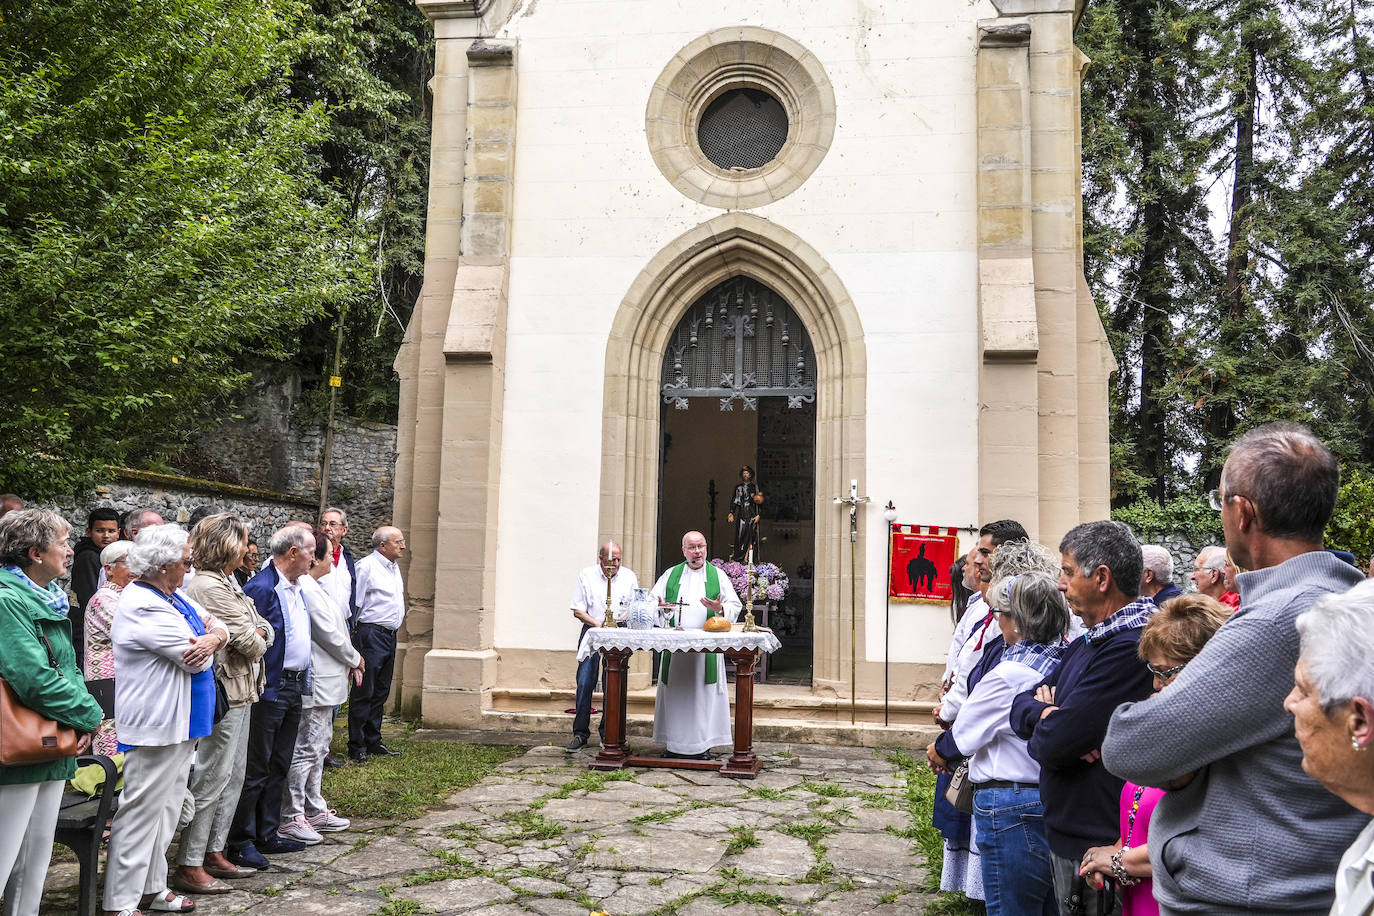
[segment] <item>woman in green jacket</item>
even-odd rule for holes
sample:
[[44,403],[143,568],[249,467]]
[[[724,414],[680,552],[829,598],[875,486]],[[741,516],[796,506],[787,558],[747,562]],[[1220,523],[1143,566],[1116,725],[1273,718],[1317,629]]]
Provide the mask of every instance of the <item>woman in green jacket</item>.
[[[98,704],[86,691],[73,648],[66,593],[53,582],[66,573],[73,552],[67,541],[71,527],[52,511],[31,509],[8,512],[0,521],[0,674],[24,705],[83,734],[80,747],[85,750],[103,715]],[[5,912],[25,916],[38,915],[64,784],[75,772],[75,757],[67,757],[51,762],[26,765],[0,765],[0,888],[5,888]]]

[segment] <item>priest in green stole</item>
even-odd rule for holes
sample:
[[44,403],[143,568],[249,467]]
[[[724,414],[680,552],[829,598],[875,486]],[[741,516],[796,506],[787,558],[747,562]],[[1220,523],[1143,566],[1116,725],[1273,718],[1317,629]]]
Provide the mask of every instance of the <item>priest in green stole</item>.
[[[670,756],[705,758],[710,748],[733,743],[724,661],[719,653],[662,653],[655,707],[654,740],[665,744]],[[663,572],[651,591],[664,604],[684,603],[675,610],[680,625],[686,629],[700,629],[708,617],[723,615],[734,622],[742,606],[728,577],[706,561],[707,543],[701,532],[691,531],[684,536],[682,546],[685,562]]]

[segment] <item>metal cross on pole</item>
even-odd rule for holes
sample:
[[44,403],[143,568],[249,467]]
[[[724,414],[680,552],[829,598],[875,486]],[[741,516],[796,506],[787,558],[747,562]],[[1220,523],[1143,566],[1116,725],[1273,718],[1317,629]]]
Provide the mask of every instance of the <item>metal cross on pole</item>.
[[851,555],[851,725],[856,723],[856,640],[857,636],[856,619],[856,575],[855,568],[858,532],[857,513],[859,504],[870,502],[870,497],[857,495],[857,480],[851,480],[849,495],[834,498],[834,505],[848,505],[850,527]]

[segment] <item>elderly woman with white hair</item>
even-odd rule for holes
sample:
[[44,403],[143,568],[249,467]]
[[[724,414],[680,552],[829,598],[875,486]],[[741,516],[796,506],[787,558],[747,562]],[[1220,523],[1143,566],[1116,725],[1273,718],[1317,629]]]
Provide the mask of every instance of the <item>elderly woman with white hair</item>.
[[[95,592],[87,606],[85,618],[86,681],[112,680],[115,676],[114,655],[110,637],[111,629],[121,593],[133,578],[127,566],[127,557],[134,544],[130,541],[118,540],[104,547],[99,558],[105,577],[104,584]],[[114,719],[105,719],[95,734],[92,748],[95,753],[110,756],[116,753],[116,736]]]
[[[1325,596],[1295,620],[1301,643],[1294,687],[1283,705],[1295,718],[1295,733],[1303,753],[1302,769],[1333,793],[1363,813],[1374,815],[1374,726],[1374,580],[1368,579],[1344,594]],[[1374,910],[1374,823],[1372,820],[1343,855],[1335,877],[1335,900],[1331,916],[1357,916]]]
[[122,592],[111,634],[116,670],[116,723],[120,749],[126,751],[125,786],[111,832],[104,896],[105,911],[112,916],[134,916],[142,907],[161,912],[190,912],[195,902],[168,890],[166,853],[179,819],[196,741],[211,734],[215,702],[213,654],[229,642],[229,631],[214,617],[178,591],[193,561],[186,531],[174,525],[156,525],[141,529],[126,560],[135,580]]

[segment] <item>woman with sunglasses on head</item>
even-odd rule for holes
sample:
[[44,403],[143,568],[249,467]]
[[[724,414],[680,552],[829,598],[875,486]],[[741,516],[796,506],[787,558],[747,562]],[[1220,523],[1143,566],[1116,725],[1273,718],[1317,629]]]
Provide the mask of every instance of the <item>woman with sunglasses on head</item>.
[[[1156,804],[1164,794],[1163,789],[1139,786],[1128,781],[1123,788],[1121,798],[1121,838],[1115,845],[1090,847],[1083,856],[1080,873],[1100,889],[1108,881],[1115,881],[1121,898],[1122,916],[1158,916],[1159,909],[1153,895],[1147,840],[1149,820]],[[1228,618],[1231,610],[1207,595],[1195,593],[1178,596],[1155,613],[1141,634],[1137,651],[1153,674],[1156,693],[1168,686]]]

